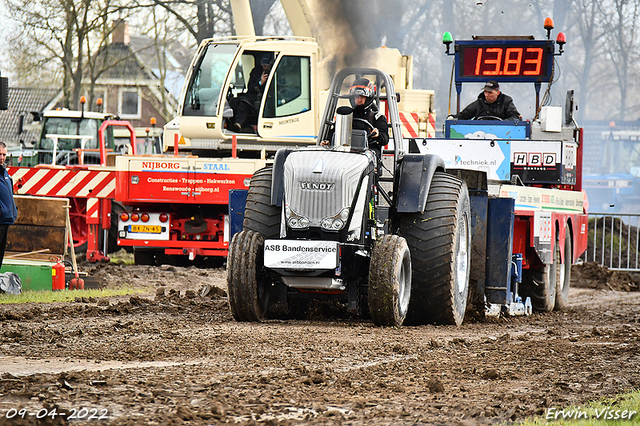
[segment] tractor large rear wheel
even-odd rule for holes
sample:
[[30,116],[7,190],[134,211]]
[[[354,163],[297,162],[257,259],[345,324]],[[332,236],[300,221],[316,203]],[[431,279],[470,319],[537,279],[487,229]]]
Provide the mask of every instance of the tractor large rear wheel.
[[244,230],[233,237],[230,247],[228,259],[228,276],[227,281],[230,307],[234,318],[238,321],[262,321],[269,305],[269,296],[270,284],[264,271],[263,252],[264,239],[260,233],[250,230]]
[[460,325],[464,318],[469,291],[470,257],[470,202],[466,183],[456,177],[438,171],[433,177],[429,191],[425,212],[408,215],[400,219],[399,232],[406,240],[411,253],[412,265],[412,293],[405,324],[421,324],[428,323]]
[[281,207],[271,205],[272,172],[273,168],[271,165],[263,168],[255,172],[251,179],[246,201],[243,225],[243,229],[255,231],[261,234],[266,239],[279,237],[280,228]]
[[396,235],[384,235],[374,246],[370,264],[368,295],[368,302],[371,318],[374,324],[382,326],[401,326],[406,316],[411,295],[411,255],[405,239]]

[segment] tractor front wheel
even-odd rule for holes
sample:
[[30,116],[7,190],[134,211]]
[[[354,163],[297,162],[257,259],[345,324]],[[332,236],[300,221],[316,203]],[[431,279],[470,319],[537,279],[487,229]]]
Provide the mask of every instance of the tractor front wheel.
[[373,250],[369,275],[368,302],[371,318],[374,324],[382,326],[401,326],[406,316],[411,296],[411,255],[405,239],[396,235],[384,235],[376,244]]
[[227,268],[228,274],[227,281],[230,307],[234,318],[238,321],[247,322],[262,321],[269,306],[269,300],[270,284],[264,271],[263,252],[264,239],[262,235],[256,231],[246,230],[235,235],[232,240],[229,251]]

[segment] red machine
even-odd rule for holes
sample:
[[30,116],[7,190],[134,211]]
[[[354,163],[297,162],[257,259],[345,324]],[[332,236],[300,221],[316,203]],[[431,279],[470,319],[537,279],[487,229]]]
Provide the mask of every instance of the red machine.
[[[78,148],[73,150],[79,164],[57,165],[53,160],[51,164],[41,164],[31,167],[9,167],[8,172],[12,176],[15,194],[54,197],[64,197],[70,200],[71,230],[76,250],[82,252],[86,250],[86,258],[91,261],[108,261],[106,232],[111,228],[111,219],[112,201],[115,197],[115,170],[113,166],[107,166],[107,151],[104,140],[105,129],[110,126],[126,127],[131,133],[130,143],[132,154],[136,152],[135,131],[129,122],[116,120],[104,120],[98,131],[101,149],[86,149]],[[101,163],[93,165],[82,164],[86,151],[99,151]],[[57,140],[69,135],[46,135]],[[101,247],[101,230],[106,234]]]
[[230,238],[229,193],[233,189],[246,190],[251,177],[256,170],[264,167],[266,160],[231,157],[225,158],[201,158],[194,156],[167,155],[147,157],[120,156],[116,160],[116,171],[115,199],[129,210],[120,214],[118,220],[118,245],[133,247],[136,264],[159,264],[165,256],[186,256],[192,261],[197,256],[227,256]]

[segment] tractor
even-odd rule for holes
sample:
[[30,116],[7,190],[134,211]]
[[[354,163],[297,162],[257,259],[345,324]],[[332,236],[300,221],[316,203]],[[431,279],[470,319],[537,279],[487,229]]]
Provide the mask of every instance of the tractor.
[[[381,326],[431,323],[461,325],[468,301],[471,258],[471,218],[469,193],[465,181],[446,172],[444,162],[438,155],[409,153],[408,142],[403,139],[398,109],[398,98],[391,76],[381,71],[369,68],[350,68],[338,72],[332,82],[315,146],[277,151],[273,163],[257,171],[250,181],[244,215],[243,230],[233,236],[228,255],[228,287],[230,308],[237,321],[258,321],[274,316],[305,318],[312,299],[335,300],[346,305],[349,312],[371,319],[374,324]],[[369,131],[354,129],[348,89],[355,80],[364,77],[375,83],[374,102],[389,120],[390,142],[380,153],[368,146]]]

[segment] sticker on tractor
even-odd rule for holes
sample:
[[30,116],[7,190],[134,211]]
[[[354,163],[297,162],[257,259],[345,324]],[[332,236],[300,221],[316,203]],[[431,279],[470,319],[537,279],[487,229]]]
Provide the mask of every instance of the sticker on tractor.
[[294,241],[284,240],[266,240],[264,244],[264,265],[269,268],[300,269],[333,269],[337,267],[338,253],[338,243],[333,241],[312,241],[298,240]]

